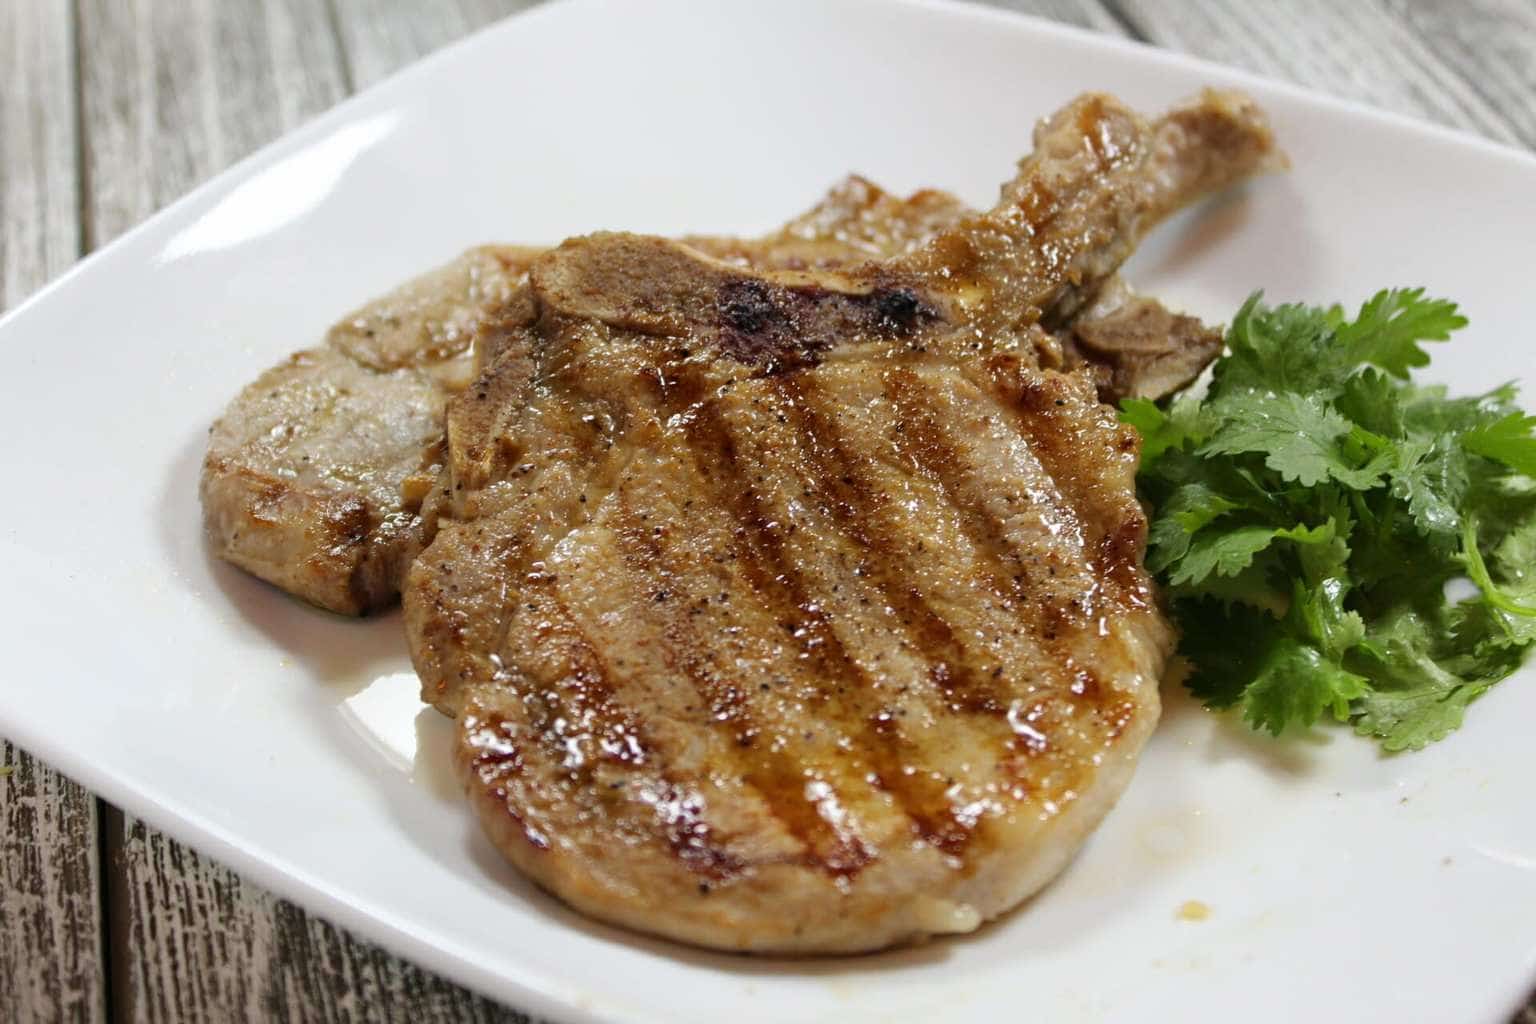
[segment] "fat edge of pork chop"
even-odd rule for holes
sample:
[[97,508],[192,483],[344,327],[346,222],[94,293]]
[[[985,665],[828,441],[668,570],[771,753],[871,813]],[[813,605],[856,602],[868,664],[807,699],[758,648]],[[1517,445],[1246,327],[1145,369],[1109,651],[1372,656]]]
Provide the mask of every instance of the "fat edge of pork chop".
[[[1106,97],[1088,97],[1049,120],[999,208],[941,235],[911,256],[844,274],[748,274],[660,241],[608,235],[569,242],[533,268],[539,324],[523,351],[512,348],[449,411],[455,516],[409,574],[406,619],[426,698],[462,711],[456,765],[491,838],[530,877],[590,915],[704,946],[764,952],[851,952],[971,927],[1010,908],[1054,875],[1118,795],[1157,716],[1156,684],[1171,640],[1140,562],[1146,522],[1133,494],[1137,436],[1100,403],[1087,376],[1039,369],[1040,326],[1113,271],[1134,236],[1179,203],[1144,183],[1171,156],[1156,149],[1168,122],[1149,127]],[[1252,159],[1231,161],[1227,181],[1257,170],[1273,146],[1251,108],[1239,108],[1252,126]]]

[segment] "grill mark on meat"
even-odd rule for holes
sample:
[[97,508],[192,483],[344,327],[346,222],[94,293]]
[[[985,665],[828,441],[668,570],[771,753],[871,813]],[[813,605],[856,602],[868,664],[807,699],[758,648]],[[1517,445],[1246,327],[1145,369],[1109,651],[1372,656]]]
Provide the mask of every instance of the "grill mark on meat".
[[473,709],[465,708],[461,729],[474,747],[469,769],[488,787],[489,793],[535,849],[546,853],[550,848],[550,837],[531,823],[526,815],[515,809],[521,802],[513,799],[509,790],[526,772],[535,771],[524,744],[518,742],[518,733],[524,730],[549,750],[555,735],[549,702],[541,695],[519,693],[519,708],[528,721],[522,723],[500,712],[485,711],[477,717]]
[[901,578],[900,568],[907,559],[894,548],[886,531],[868,529],[868,525],[889,503],[888,497],[866,482],[855,458],[842,447],[831,419],[822,415],[809,398],[815,386],[797,375],[783,378],[777,386],[781,406],[789,410],[813,467],[813,475],[830,499],[825,505],[840,530],[855,544],[870,553],[868,576],[911,632],[923,657],[930,663],[929,678],[944,695],[949,710],[996,715],[1006,711],[992,679],[974,671],[969,664],[975,660],[960,640],[952,624],[929,605],[919,590]]
[[[1075,518],[1091,550],[1086,553],[1099,580],[1095,596],[1110,597],[1131,608],[1151,608],[1152,596],[1140,567],[1147,527],[1144,514],[1134,502],[1127,502],[1117,522],[1104,517],[1109,524],[1096,539],[1083,527],[1094,518],[1084,513],[1091,508],[1104,512],[1103,501],[1094,495],[1094,482],[1081,479],[1084,465],[1079,439],[1055,422],[1056,409],[1066,402],[1080,399],[1061,397],[1071,377],[1020,378],[1018,359],[1005,355],[989,359],[985,370],[995,393],[1004,398],[1004,404],[1016,421],[1015,429],[1030,440],[1032,450],[1067,498],[1063,509]],[[1132,427],[1115,424],[1118,437],[1113,449],[1115,455],[1132,456],[1139,452],[1140,441]]]
[[658,787],[641,789],[640,799],[654,809],[662,826],[669,850],[694,874],[716,884],[727,882],[743,874],[748,866],[746,862],[714,841],[714,831],[705,814],[707,809],[703,799],[696,791],[664,777],[663,784]]
[[[693,873],[718,883],[740,875],[747,865],[715,840],[714,831],[704,816],[702,802],[698,795],[663,769],[657,769],[655,785],[642,785],[637,795],[641,802],[650,806],[669,850]],[[569,625],[572,645],[580,661],[579,678],[588,685],[582,692],[586,696],[599,695],[597,706],[605,720],[598,745],[605,759],[625,766],[632,773],[657,761],[643,727],[628,708],[621,708],[616,702],[611,677],[595,645],[580,628],[563,602],[557,602],[558,612]],[[590,775],[591,764],[584,766]]]
[[1018,552],[1012,549],[1003,535],[1004,525],[964,498],[962,475],[967,471],[967,463],[962,453],[934,420],[932,409],[938,399],[933,389],[925,386],[913,371],[902,367],[883,375],[883,393],[895,405],[901,429],[894,433],[894,442],[898,452],[913,466],[935,483],[958,515],[962,531],[982,557],[989,561],[993,586],[1000,596],[1011,598],[1010,609],[1030,613],[1029,589],[1018,576],[1025,566]]
[[466,708],[460,726],[461,734],[473,751],[468,768],[480,781],[505,815],[513,822],[531,847],[543,853],[550,850],[549,837],[530,823],[509,798],[508,784],[527,769],[522,747],[515,739],[518,723],[503,714],[490,712],[480,713]]
[[[549,414],[500,426],[534,462],[599,402],[623,413],[609,457],[559,444],[559,471],[515,506],[506,494],[529,489],[495,466],[482,505],[503,532],[534,529],[547,549],[591,477],[601,477],[606,496],[576,514],[584,526],[550,556],[562,597],[655,747],[645,765],[572,780],[559,772],[560,749],[519,734],[532,767],[507,787],[520,813],[555,837],[547,857],[527,847],[509,819],[487,816],[497,843],[538,881],[593,915],[703,944],[767,951],[865,949],[993,917],[1054,873],[1115,797],[1154,719],[1168,630],[1154,609],[1117,606],[1110,569],[1136,541],[1132,451],[1118,451],[1114,414],[1093,405],[1089,389],[1032,368],[1045,333],[1018,325],[1066,316],[1094,294],[1160,210],[1146,158],[1150,126],[1108,99],[1087,97],[1041,125],[1036,149],[996,206],[906,257],[820,275],[746,274],[658,240],[611,234],[569,242],[541,264],[533,285],[544,303],[535,362]],[[838,877],[813,860],[742,774],[754,753],[731,743],[758,728],[816,789],[794,787],[837,830],[850,829],[881,856],[876,869]],[[568,714],[566,663],[551,640],[507,634],[497,625],[465,631],[477,654],[494,632],[521,672],[470,697],[521,721],[520,701],[546,699],[554,715]],[[886,372],[911,367],[934,434],[958,460],[928,453],[939,481],[899,448],[906,415],[881,391]],[[747,860],[744,876],[703,902],[701,876],[678,861],[704,823],[715,830],[710,844]],[[1039,607],[1020,608],[992,573],[1006,547],[1023,556]],[[477,555],[472,565],[481,607],[530,588]],[[931,795],[938,843],[923,842],[888,785]],[[729,446],[735,473],[701,474],[722,460],[681,443],[709,416]],[[1024,355],[1014,383],[1041,393],[1011,396],[989,382],[989,356],[1002,350]],[[796,649],[812,614],[840,645],[846,676],[824,652]],[[625,500],[656,540],[619,534]],[[1039,638],[1055,632],[1069,660],[1055,666]],[[1030,426],[1053,432],[1049,462],[1028,437]],[[992,489],[992,483],[1026,487],[1034,509]],[[940,307],[938,329],[920,329],[923,302]],[[1081,697],[1124,686],[1103,710]],[[486,788],[470,775],[470,790],[485,815]],[[477,425],[467,444],[493,444]],[[964,499],[980,517],[966,525]]]
[[[846,687],[855,693],[873,692],[876,684],[847,649],[822,610],[823,602],[810,595],[802,574],[769,524],[756,489],[739,463],[736,446],[715,402],[699,406],[686,422],[686,435],[696,474],[718,507],[729,509],[740,526],[736,536],[748,556],[737,561],[748,584],[776,621],[800,621],[807,633],[819,677],[827,681],[820,694]],[[940,850],[955,856],[969,843],[971,832],[953,818],[953,808],[942,783],[926,774],[908,772],[901,755],[913,746],[896,726],[894,718],[876,714],[857,724],[854,742],[867,761],[873,784],[892,798],[919,837]]]
[[895,435],[898,451],[938,486],[957,516],[962,532],[975,548],[991,590],[1005,601],[1005,606],[1020,620],[1022,636],[1047,654],[1042,662],[1080,695],[1095,701],[1102,695],[1095,678],[1091,683],[1077,677],[1087,672],[1076,668],[1066,648],[1069,631],[1055,600],[1040,601],[1039,581],[1030,579],[1025,562],[1007,540],[1004,525],[965,493],[966,459],[931,414],[937,400],[915,373],[902,367],[884,375],[884,393],[896,406],[903,429]]
[[[1060,693],[1070,692],[1076,700],[1042,697],[1023,703],[1014,701],[1005,710],[995,703],[989,710],[1005,711],[1012,734],[1004,743],[1016,756],[999,762],[1016,793],[1031,793],[1041,801],[1065,802],[1081,783],[1082,772],[1067,763],[1049,774],[1055,782],[1042,788],[1036,785],[1040,769],[1028,767],[1027,762],[1042,758],[1061,763],[1049,737],[1059,735],[1065,720],[1085,712],[1111,722],[1112,741],[1124,730],[1135,710],[1118,690],[1107,688],[1091,670],[1080,666],[1071,654],[1070,641],[1084,632],[1083,615],[1075,609],[1068,610],[1055,600],[1043,601],[1007,569],[1006,544],[1000,523],[994,522],[963,493],[963,459],[956,445],[933,425],[930,413],[935,400],[921,398],[928,390],[911,370],[899,369],[886,376],[904,379],[909,386],[886,389],[897,409],[902,430],[896,434],[898,450],[936,484],[952,509],[960,511],[962,531],[973,544],[985,567],[977,571],[1009,613],[1020,620],[1012,635],[1038,652],[1029,661],[1032,671],[1050,673]],[[820,437],[835,439],[822,420]],[[1000,679],[996,685],[1011,685]]]
[[[355,495],[349,495],[335,502],[333,507],[327,509],[320,520],[330,542],[327,551],[329,557],[339,560],[347,559],[348,549],[364,544],[374,528],[374,517],[367,502]],[[347,593],[364,615],[374,605],[369,584],[372,568],[365,555],[352,568],[346,579]]]
[[1128,517],[1104,536],[1094,554],[1093,565],[1096,573],[1114,584],[1128,606],[1140,608],[1150,607],[1151,595],[1139,571],[1146,538],[1147,526],[1143,517]]
[[[641,720],[617,698],[613,674],[593,641],[579,625],[569,607],[552,590],[556,580],[546,577],[539,582],[552,589],[547,598],[528,601],[529,611],[552,623],[550,641],[569,665],[560,685],[551,693],[522,695],[522,707],[536,719],[529,724],[549,757],[562,766],[576,792],[592,791],[591,777],[598,761],[614,765],[633,776],[653,768],[652,782],[642,776],[635,797],[653,811],[655,827],[669,850],[692,872],[712,882],[724,882],[744,872],[746,864],[717,842],[697,794],[667,773]],[[569,741],[581,742],[582,735],[581,729],[596,746],[596,757],[582,755],[574,765],[569,758]],[[552,701],[558,701],[559,715],[550,707]]]
[[[729,734],[736,764],[733,772],[760,795],[766,808],[805,849],[805,863],[836,876],[851,877],[873,861],[876,855],[857,835],[845,834],[823,817],[806,791],[810,778],[796,757],[757,741],[761,731],[743,689],[720,677],[708,653],[710,647],[683,616],[673,611],[683,603],[661,590],[661,600],[650,599],[651,613],[661,621],[660,656],[668,669],[684,678],[705,704],[712,727]],[[614,528],[624,548],[634,584],[641,588],[660,573],[665,578],[665,551],[621,494]]]
[[[612,677],[596,646],[581,628],[563,600],[552,596],[550,603],[558,632],[561,652],[571,665],[561,682],[569,684],[560,688],[560,698],[577,711],[580,724],[589,726],[603,758],[620,764],[639,765],[647,762],[649,749],[633,716],[617,702]],[[557,748],[565,750],[563,730],[552,719],[541,734]]]
[[817,601],[808,596],[802,576],[769,524],[771,519],[763,511],[755,488],[740,466],[734,442],[715,404],[711,403],[694,410],[685,426],[695,473],[717,502],[727,503],[738,525],[736,539],[750,556],[737,562],[753,591],[763,600],[776,623],[798,623],[804,633],[802,649],[814,659],[818,673],[829,685],[817,693],[821,699],[838,685],[866,685],[868,678],[842,645]]

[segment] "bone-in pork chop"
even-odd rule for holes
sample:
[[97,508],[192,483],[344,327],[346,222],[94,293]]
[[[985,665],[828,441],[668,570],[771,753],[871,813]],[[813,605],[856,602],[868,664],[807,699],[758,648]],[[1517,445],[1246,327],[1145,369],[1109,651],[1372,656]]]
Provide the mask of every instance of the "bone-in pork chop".
[[[447,265],[422,275],[344,318],[329,331],[324,345],[295,354],[245,388],[212,430],[201,483],[206,531],[217,555],[311,603],[345,614],[363,614],[394,602],[407,566],[433,534],[444,448],[443,408],[481,366],[497,357],[502,340],[529,326],[535,313],[526,286],[526,270],[540,249],[506,245],[474,248]],[[809,211],[763,239],[690,236],[684,243],[736,265],[770,269],[826,270],[909,251],[968,212],[956,198],[930,189],[900,199],[853,175]],[[1155,397],[1185,383],[1219,348],[1221,336],[1188,317],[1176,318],[1151,299],[1138,298],[1144,315],[1132,322],[1119,311],[1127,304],[1097,302],[1062,330],[1063,361],[1092,362],[1107,388]],[[1086,349],[1078,335],[1096,331],[1113,343]],[[1174,320],[1188,328],[1182,333],[1166,329]],[[1105,292],[1129,295],[1121,286]]]
[[1141,563],[1146,523],[1133,491],[1139,439],[1100,401],[1090,373],[1052,369],[1062,346],[1045,328],[1069,322],[1097,293],[1144,232],[1175,208],[1277,160],[1263,117],[1243,96],[1210,93],[1150,124],[1107,96],[1085,96],[1039,125],[1035,148],[992,211],[963,218],[898,257],[829,270],[763,273],[661,239],[609,234],[571,240],[536,261],[530,275],[534,322],[505,336],[496,359],[448,408],[447,518],[411,569],[404,592],[408,633],[426,699],[459,716],[456,764],[475,810],[496,846],[535,881],[591,916],[705,946],[763,952],[851,952],[973,927],[1015,905],[1055,875],[1121,792],[1158,714],[1157,686],[1171,638]]

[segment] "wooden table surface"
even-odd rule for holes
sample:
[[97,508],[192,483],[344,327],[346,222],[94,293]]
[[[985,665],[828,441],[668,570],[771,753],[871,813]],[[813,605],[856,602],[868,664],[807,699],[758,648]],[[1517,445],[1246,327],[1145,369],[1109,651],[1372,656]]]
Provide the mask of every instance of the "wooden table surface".
[[[244,155],[417,58],[530,3],[520,0],[0,0],[0,310],[16,303],[76,261]],[[97,798],[6,743],[0,785],[0,1020],[159,1021],[279,1020],[372,1021],[527,1020],[304,913]],[[1179,50],[1526,147],[1536,147],[1536,0],[1354,0],[1278,0],[993,0],[997,5]],[[1536,1024],[1536,1000],[1516,1020]]]

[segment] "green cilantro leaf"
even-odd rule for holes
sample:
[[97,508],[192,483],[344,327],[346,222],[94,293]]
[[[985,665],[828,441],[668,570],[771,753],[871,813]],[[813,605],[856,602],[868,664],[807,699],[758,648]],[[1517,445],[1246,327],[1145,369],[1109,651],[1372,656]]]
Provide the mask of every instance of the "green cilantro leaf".
[[1277,531],[1273,528],[1261,526],[1243,526],[1227,530],[1204,531],[1189,540],[1186,550],[1170,573],[1169,582],[1175,586],[1200,582],[1210,575],[1233,576],[1250,566],[1256,554],[1268,547],[1275,539]]
[[1243,693],[1243,716],[1255,729],[1265,729],[1277,736],[1289,725],[1311,727],[1328,711],[1339,721],[1349,720],[1351,702],[1365,695],[1368,680],[1347,670],[1316,648],[1300,641],[1295,636],[1286,635],[1273,646]]
[[1514,597],[1508,594],[1494,581],[1478,548],[1477,524],[1475,518],[1468,517],[1463,528],[1462,556],[1466,564],[1468,575],[1481,591],[1487,604],[1501,612],[1522,618],[1536,618],[1536,607],[1522,604]]
[[1461,444],[1466,450],[1495,460],[1526,476],[1536,477],[1536,418],[1516,411],[1490,423],[1471,428],[1462,435]]
[[1451,332],[1465,326],[1468,321],[1458,313],[1456,304],[1445,300],[1424,299],[1424,288],[1383,290],[1365,303],[1354,321],[1340,324],[1336,333],[1336,341],[1352,363],[1369,363],[1380,367],[1397,377],[1406,379],[1411,368],[1426,366],[1430,360],[1428,353],[1420,346],[1420,342],[1449,340]]
[[1201,481],[1177,488],[1164,504],[1165,513],[1156,520],[1149,535],[1148,566],[1157,571],[1184,557],[1188,551],[1191,536],[1225,513],[1241,507],[1240,503],[1228,499]]
[[1355,731],[1378,739],[1388,752],[1418,749],[1441,738],[1460,726],[1467,705],[1488,688],[1486,682],[1465,680],[1442,664],[1443,650],[1451,641],[1448,629],[1411,609],[1400,609],[1376,624],[1354,660],[1373,682],[1355,708]]
[[1309,394],[1326,385],[1331,375],[1330,364],[1334,357],[1331,322],[1324,311],[1294,304],[1270,308],[1261,305],[1262,293],[1253,294],[1235,316],[1227,336],[1228,353],[1214,365],[1210,397],[1235,392],[1291,391]]
[[1416,438],[1402,442],[1399,447],[1398,465],[1388,472],[1393,496],[1404,501],[1419,531],[1432,541],[1446,546],[1453,545],[1462,528],[1459,507],[1469,485],[1465,459],[1449,435],[1443,434],[1431,440]]
[[1318,395],[1291,392],[1246,394],[1221,403],[1214,408],[1222,416],[1222,426],[1196,452],[1203,456],[1252,452],[1265,454],[1265,465],[1281,474],[1282,479],[1311,487],[1331,477],[1358,489],[1369,489],[1379,481],[1383,467],[1378,463],[1360,465],[1345,452],[1342,441],[1351,431],[1351,423]]
[[[1332,716],[1392,752],[1417,749],[1459,727],[1471,703],[1516,669],[1536,639],[1536,420],[1519,409],[1511,385],[1480,396],[1450,398],[1443,387],[1411,385],[1408,375],[1429,361],[1424,343],[1444,340],[1465,323],[1453,303],[1426,297],[1420,288],[1378,292],[1351,320],[1339,307],[1265,306],[1257,293],[1237,312],[1204,397],[1181,396],[1165,407],[1141,399],[1125,402],[1121,417],[1144,434],[1139,489],[1152,511],[1146,564],[1164,583],[1181,632],[1180,650],[1192,668],[1186,684],[1208,707],[1238,707],[1246,723],[1276,735]],[[1449,581],[1470,577],[1478,596],[1452,603],[1446,596]]]
[[1121,403],[1120,420],[1136,428],[1142,439],[1142,463],[1148,466],[1169,448],[1178,448],[1186,442],[1198,437],[1199,401],[1188,398],[1176,399],[1166,411],[1148,399],[1128,398]]
[[1398,386],[1388,376],[1374,368],[1369,368],[1348,378],[1335,404],[1338,410],[1348,419],[1361,427],[1385,438],[1396,439],[1404,436],[1406,431]]

